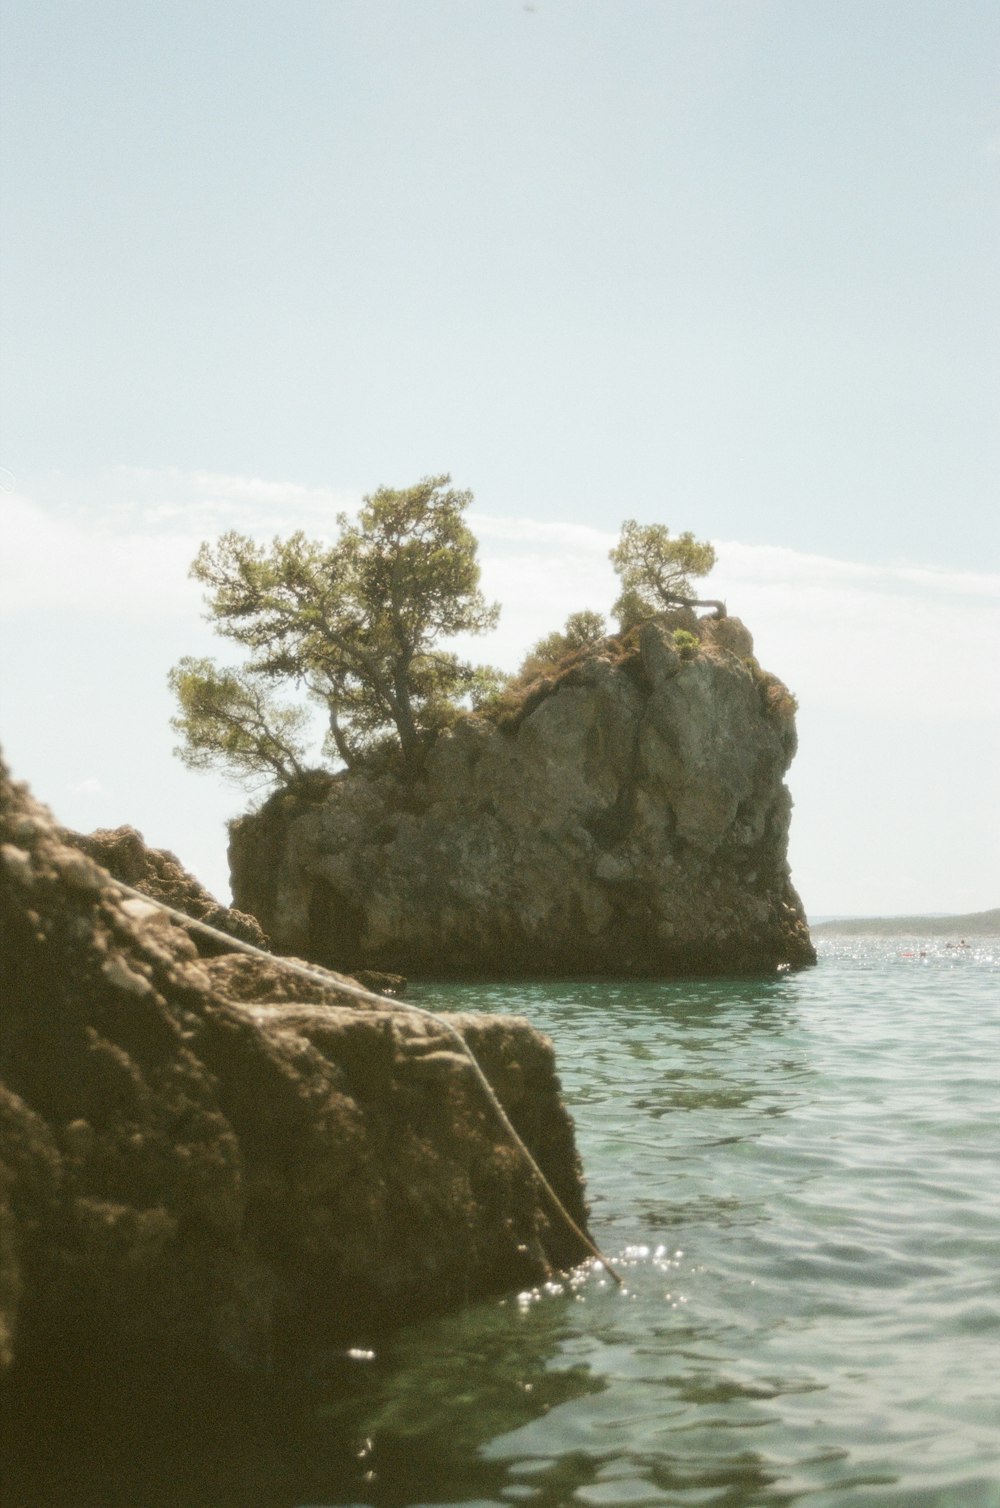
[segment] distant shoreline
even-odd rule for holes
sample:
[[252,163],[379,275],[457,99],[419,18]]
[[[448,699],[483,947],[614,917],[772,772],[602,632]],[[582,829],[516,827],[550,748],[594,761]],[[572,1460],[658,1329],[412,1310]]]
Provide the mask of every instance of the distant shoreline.
[[860,936],[898,935],[964,937],[1000,937],[1000,907],[986,911],[956,915],[911,915],[884,917],[850,917],[827,919],[810,924],[811,934],[830,934]]

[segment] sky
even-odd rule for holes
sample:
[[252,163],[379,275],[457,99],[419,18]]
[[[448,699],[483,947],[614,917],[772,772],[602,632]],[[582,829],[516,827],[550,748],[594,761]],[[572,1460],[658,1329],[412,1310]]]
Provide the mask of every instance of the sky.
[[201,541],[233,526],[264,540],[300,528],[324,538],[367,491],[444,471],[472,492],[486,590],[505,606],[497,636],[470,645],[476,656],[513,670],[529,645],[579,607],[609,608],[616,588],[606,554],[627,516],[713,540],[719,563],[707,584],[754,633],[759,658],[797,693],[800,749],[792,768],[792,874],[810,915],[983,910],[1000,900],[1000,6],[986,0],[490,0],[177,0],[151,7],[100,0],[0,0],[2,255],[0,266],[0,738],[8,764],[72,827],[134,824],[226,897],[225,820],[247,807],[249,794],[174,759],[166,671],[181,655],[217,653],[187,568]]

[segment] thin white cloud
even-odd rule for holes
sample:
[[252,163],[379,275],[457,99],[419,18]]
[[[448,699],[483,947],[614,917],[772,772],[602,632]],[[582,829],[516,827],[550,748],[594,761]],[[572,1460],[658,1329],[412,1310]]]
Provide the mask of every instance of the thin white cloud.
[[749,581],[764,579],[773,583],[807,579],[882,591],[896,591],[913,587],[923,592],[974,595],[995,598],[1000,592],[1000,574],[992,573],[943,571],[907,565],[871,564],[796,552],[785,548],[746,545],[735,540],[716,544],[720,564],[715,575],[724,570],[726,580]]
[[354,511],[359,499],[352,493],[215,473],[118,467],[78,483],[59,476],[43,478],[34,497],[22,491],[0,492],[0,522],[4,543],[0,564],[0,618],[35,609],[64,609],[107,617],[143,618],[199,613],[200,591],[187,575],[201,542],[233,528],[262,540],[300,528],[319,536],[336,534],[336,513]]
[[617,538],[616,534],[597,530],[590,526],[559,521],[545,522],[519,517],[503,516],[473,511],[468,516],[470,525],[481,542],[508,544],[521,547],[536,546],[550,550],[560,550],[582,555],[605,557]]
[[719,564],[707,588],[728,599],[730,610],[744,618],[754,633],[758,657],[795,689],[804,707],[836,708],[850,718],[895,716],[910,721],[986,721],[1000,717],[1000,696],[993,667],[1000,656],[1000,576],[852,562],[734,543],[719,544]]
[[196,471],[188,474],[174,473],[183,479],[195,493],[244,502],[248,500],[275,504],[296,503],[309,506],[344,506],[347,495],[328,488],[314,488],[295,483],[205,471]]
[[326,534],[334,532],[337,512],[354,512],[361,500],[358,494],[342,489],[312,487],[286,480],[274,480],[201,470],[186,472],[176,468],[157,470],[131,467],[115,467],[108,475],[111,493],[121,500],[121,505],[142,519],[150,516],[150,504],[178,518],[216,518],[225,521],[221,527],[235,527],[253,535],[279,530],[318,529]]
[[187,570],[199,543],[197,536],[161,531],[154,533],[112,527],[106,522],[47,509],[18,493],[0,497],[0,526],[5,544],[0,560],[0,616],[7,619],[35,610],[54,610],[145,619],[198,611],[198,589],[188,580]]
[[360,494],[344,489],[310,487],[288,480],[270,480],[209,471],[114,466],[88,478],[72,479],[57,473],[45,474],[21,490],[56,514],[89,521],[102,520],[111,528],[155,531],[166,525],[207,538],[231,527],[265,540],[277,532],[287,533],[298,527],[324,536],[335,533],[337,512],[353,513],[360,502]]
[[[701,590],[721,599],[752,628],[760,660],[793,686],[804,706],[836,707],[851,716],[986,719],[998,716],[995,665],[1000,656],[1000,575],[846,561],[732,540],[717,543],[718,565]],[[261,539],[300,527],[311,533],[333,533],[336,511],[353,508],[358,499],[334,490],[216,473],[117,469],[98,499],[94,483],[46,504],[17,493],[0,495],[0,520],[6,545],[0,563],[0,611],[6,619],[34,608],[58,608],[107,617],[188,620],[200,628],[201,594],[186,573],[201,541],[233,525]],[[504,606],[497,632],[461,645],[467,653],[513,670],[532,643],[582,607],[609,613],[618,586],[607,556],[616,535],[584,525],[473,512],[469,519],[479,540],[484,592]]]

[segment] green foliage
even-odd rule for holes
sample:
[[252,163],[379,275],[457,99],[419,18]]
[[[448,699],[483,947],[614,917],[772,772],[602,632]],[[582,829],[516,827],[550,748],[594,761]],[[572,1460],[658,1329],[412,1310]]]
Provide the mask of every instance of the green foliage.
[[280,708],[268,696],[271,685],[292,681],[326,710],[328,751],[349,766],[385,745],[390,734],[408,770],[415,770],[429,741],[456,716],[459,699],[479,699],[498,683],[498,673],[471,664],[440,647],[440,640],[461,633],[480,633],[494,626],[499,610],[480,593],[476,540],[462,517],[472,494],[450,488],[450,476],[430,476],[405,491],[383,488],[366,497],[356,523],[338,514],[339,539],[329,546],[296,533],[265,548],[233,530],[202,546],[190,573],[205,586],[209,618],[219,633],[249,651],[248,665],[241,671],[217,671],[209,661],[182,661],[170,678],[182,705],[174,725],[186,740],[181,757],[199,769],[218,763],[244,775],[251,767],[285,781],[302,756],[294,740],[307,714]]
[[681,658],[691,659],[698,653],[700,646],[700,641],[697,635],[682,628],[678,628],[673,631],[672,640],[674,646]]
[[623,522],[620,540],[608,555],[621,581],[621,592],[612,609],[624,632],[645,620],[692,598],[691,578],[709,574],[716,560],[714,547],[708,542],[696,540],[690,531],[671,539],[669,528],[660,524],[641,525],[633,519]]
[[556,667],[570,655],[601,642],[607,635],[607,625],[602,614],[589,610],[583,610],[569,615],[563,631],[554,631],[537,642],[529,651],[514,680],[520,684],[532,680]]
[[168,681],[179,702],[179,713],[170,724],[185,742],[176,751],[190,769],[205,770],[223,762],[240,780],[255,784],[263,773],[287,782],[303,773],[304,750],[301,735],[308,718],[305,709],[283,706],[276,702],[267,679],[249,669],[219,669],[212,659],[185,657],[169,672]]

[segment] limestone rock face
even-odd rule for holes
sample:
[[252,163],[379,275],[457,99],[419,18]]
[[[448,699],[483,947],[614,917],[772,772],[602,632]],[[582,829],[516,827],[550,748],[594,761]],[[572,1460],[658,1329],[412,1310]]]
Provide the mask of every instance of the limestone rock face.
[[[456,1044],[439,1023],[395,1005],[367,1005],[290,974],[280,961],[232,953],[203,960],[185,930],[147,901],[121,895],[104,869],[64,838],[51,819],[0,767],[0,1366],[23,1378],[96,1370],[104,1378],[146,1367],[162,1383],[224,1365],[261,1375],[302,1349],[351,1339],[477,1295],[533,1282],[583,1255],[503,1131]],[[504,1107],[578,1224],[584,1220],[582,1187],[569,1119],[560,1101],[551,1045],[521,1019],[451,1017],[474,1050]]]
[[791,883],[786,854],[792,800],[782,779],[795,750],[794,699],[778,679],[759,670],[748,630],[736,619],[699,619],[688,609],[646,624],[636,645],[607,645],[532,688],[497,724],[470,717],[434,744],[421,777],[407,786],[389,774],[351,772],[284,793],[232,826],[230,857],[235,904],[259,917],[276,947],[346,968],[388,968],[425,976],[584,974],[660,974],[770,969],[815,961],[801,903]]

